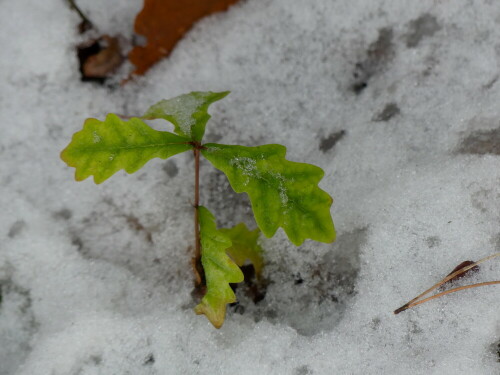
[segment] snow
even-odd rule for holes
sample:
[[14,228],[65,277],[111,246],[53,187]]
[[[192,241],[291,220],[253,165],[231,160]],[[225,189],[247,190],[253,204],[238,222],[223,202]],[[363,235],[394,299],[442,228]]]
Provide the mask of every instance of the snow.
[[[454,2],[383,0],[346,0],[305,2],[281,0],[249,0],[200,22],[176,48],[173,54],[139,79],[121,88],[80,82],[75,47],[83,38],[77,32],[78,16],[60,1],[1,0],[0,4],[0,114],[2,121],[0,136],[0,291],[0,374],[372,374],[499,374],[499,286],[478,288],[449,295],[397,315],[391,312],[435,283],[464,260],[477,260],[500,250],[500,171],[499,148],[500,4],[494,1]],[[59,160],[59,154],[88,117],[103,119],[108,112],[138,116],[155,102],[193,91],[233,91],[227,98],[212,105],[205,141],[252,146],[274,142],[288,147],[288,159],[318,165],[326,171],[320,187],[334,196],[332,213],[339,237],[333,245],[307,241],[299,249],[290,243],[281,229],[272,239],[263,239],[267,294],[257,305],[238,287],[241,309],[229,308],[224,326],[216,331],[204,317],[195,315],[191,272],[193,160],[189,153],[151,162],[131,176],[122,171],[101,185],[73,180],[74,171]],[[214,213],[220,227],[244,222],[254,226],[247,197],[232,192],[224,176],[202,161],[202,203]],[[134,17],[141,8],[142,1],[78,1],[102,33],[131,35]],[[498,258],[481,266],[481,271],[456,285],[499,279]],[[154,120],[152,127],[165,130],[165,123]]]

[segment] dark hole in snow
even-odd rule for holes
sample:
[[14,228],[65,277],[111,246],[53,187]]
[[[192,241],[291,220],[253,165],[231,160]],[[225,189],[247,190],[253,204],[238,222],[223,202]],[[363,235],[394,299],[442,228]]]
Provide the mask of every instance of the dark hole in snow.
[[87,255],[87,253],[84,249],[84,244],[82,238],[75,234],[73,234],[71,240],[71,244],[75,246],[76,246],[78,252],[79,251],[83,256]]
[[400,113],[400,110],[397,104],[393,102],[387,104],[386,105],[382,111],[378,113],[373,116],[372,121],[377,122],[387,121],[389,120],[396,115]]
[[147,242],[151,244],[153,243],[152,232],[146,228],[136,216],[129,214],[128,214],[124,216],[130,228],[134,230],[136,232],[143,233]]
[[274,320],[278,318],[278,312],[272,309],[269,309],[264,311],[264,315],[271,320]]
[[293,374],[296,375],[309,375],[313,374],[313,371],[306,365],[302,365],[302,366],[295,368]]
[[303,283],[304,281],[300,274],[301,273],[296,273],[298,274],[293,275],[294,279],[294,285],[299,285]]
[[[240,289],[244,295],[248,298],[255,304],[257,304],[263,300],[264,300],[266,294],[267,282],[266,280],[257,280],[255,274],[255,270],[252,264],[244,265],[240,268],[244,275],[244,282],[239,284],[229,284],[235,292]],[[237,306],[239,305],[245,307],[238,302],[231,305]]]
[[83,67],[86,61],[92,56],[94,56],[101,52],[102,48],[98,40],[95,40],[88,43],[81,45],[77,47],[77,54],[79,62],[79,68],[81,76],[81,81],[86,82],[95,82],[100,84],[104,84],[106,77],[89,77],[84,74]]
[[89,362],[95,365],[97,365],[101,364],[103,359],[102,356],[98,355],[91,355],[89,358]]
[[10,228],[8,232],[8,236],[9,238],[13,238],[20,234],[22,230],[26,227],[26,223],[22,220],[17,220],[19,221],[14,222]]
[[293,328],[300,334],[306,336],[312,336],[318,333],[331,331],[340,321],[355,293],[355,289],[360,267],[360,261],[359,257],[361,248],[366,241],[367,228],[360,228],[353,231],[340,234],[334,244],[330,245],[330,249],[321,259],[317,259],[314,263],[301,265],[300,271],[290,274],[290,269],[286,262],[275,261],[266,265],[267,271],[271,278],[268,282],[265,299],[258,304],[252,304],[248,296],[238,292],[237,297],[241,304],[245,306],[245,316],[252,316],[255,321],[265,319],[272,323],[281,325],[285,324]]
[[426,243],[429,248],[433,248],[439,246],[441,243],[441,239],[437,236],[430,236],[425,239],[425,241]]
[[148,365],[150,366],[154,364],[155,362],[155,358],[153,354],[154,353],[150,353],[146,358],[143,363],[143,365]]
[[484,85],[483,86],[484,89],[487,90],[491,89],[498,81],[500,77],[498,76],[500,75],[496,75],[491,79]]
[[495,128],[497,129],[475,131],[470,134],[463,140],[458,148],[458,152],[464,154],[489,154],[500,155],[500,128]]
[[176,177],[179,171],[179,170],[174,160],[168,160],[164,165],[162,169],[170,178]]
[[326,152],[333,148],[337,142],[343,138],[345,136],[346,132],[345,130],[341,130],[330,134],[328,137],[321,139],[320,143],[319,148],[321,151]]
[[495,362],[500,362],[500,340],[499,340],[495,342],[490,346],[490,355],[493,354],[493,358],[497,361]]
[[491,212],[492,213],[496,212],[497,208],[500,203],[500,191],[496,192],[496,191],[492,189],[487,189],[481,188],[471,194],[471,202],[473,207],[477,209],[482,213],[486,214]]
[[384,66],[390,61],[394,54],[393,35],[393,29],[388,27],[379,29],[379,34],[377,40],[370,44],[367,50],[365,59],[356,63],[353,75],[354,80],[351,86],[352,91],[357,95],[361,93],[368,85],[369,80],[377,73],[382,70]]
[[[354,83],[352,86],[352,88],[355,94],[360,94],[368,85],[368,81],[367,83],[368,77],[366,80],[362,80],[359,82]],[[357,64],[356,67],[361,69],[361,66]],[[356,75],[355,78],[357,78]]]
[[64,208],[55,212],[54,212],[52,216],[56,219],[69,220],[72,216],[72,211],[66,208]]
[[424,38],[433,36],[441,27],[437,21],[436,17],[430,14],[426,13],[416,19],[411,21],[408,26],[409,30],[405,37],[407,47],[412,48],[416,47]]
[[0,375],[14,374],[17,368],[23,363],[31,351],[31,345],[32,339],[38,329],[38,324],[35,319],[32,306],[32,300],[29,291],[15,284],[10,280],[0,280],[0,298],[1,302],[0,309]]
[[238,302],[236,302],[230,305],[233,309],[234,313],[241,315],[243,315],[245,311],[245,307]]

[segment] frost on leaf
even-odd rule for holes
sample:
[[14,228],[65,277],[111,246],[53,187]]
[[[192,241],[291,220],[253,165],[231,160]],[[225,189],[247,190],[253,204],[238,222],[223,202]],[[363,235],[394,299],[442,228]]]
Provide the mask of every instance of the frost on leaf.
[[252,231],[249,230],[243,222],[231,228],[221,228],[220,231],[229,237],[232,242],[232,246],[226,251],[238,266],[243,266],[248,259],[254,267],[256,276],[260,278],[263,265],[263,260],[262,256],[263,250],[258,243],[258,239],[260,232],[258,228]]
[[128,173],[132,173],[138,170],[149,160],[156,157],[164,159],[193,148],[189,139],[167,132],[157,131],[151,128],[140,119],[136,118],[125,121],[113,114],[108,114],[105,120],[87,119],[81,131],[75,133],[69,145],[62,151],[61,156],[68,166],[76,168],[75,176],[76,180],[81,181],[92,175],[96,184],[101,183],[118,171],[123,169]]
[[207,113],[209,105],[223,98],[229,94],[229,91],[216,93],[214,92],[193,92],[175,97],[167,100],[162,100],[149,108],[143,116],[144,119],[164,119],[172,123],[175,128],[175,133],[181,136],[186,137],[194,141],[200,142],[205,132],[205,126],[211,116]]
[[289,161],[285,159],[286,147],[279,145],[266,145],[255,147],[250,147],[214,144],[205,144],[202,153],[215,167],[225,173],[233,189],[238,193],[246,192],[249,196],[257,224],[264,234],[268,237],[273,236],[278,228],[282,227],[293,244],[300,245],[307,238],[322,242],[332,242],[335,238],[335,231],[330,212],[332,198],[324,191],[319,188],[318,184],[324,174],[321,168],[308,164]]
[[242,272],[226,253],[226,251],[232,244],[228,236],[216,229],[215,219],[208,209],[200,205],[199,210],[200,240],[201,242],[201,260],[205,275],[207,291],[200,303],[195,308],[196,314],[204,314],[208,319],[216,328],[220,328],[224,322],[226,309],[226,304],[235,302],[236,298],[234,293],[229,284],[243,282],[244,276]]

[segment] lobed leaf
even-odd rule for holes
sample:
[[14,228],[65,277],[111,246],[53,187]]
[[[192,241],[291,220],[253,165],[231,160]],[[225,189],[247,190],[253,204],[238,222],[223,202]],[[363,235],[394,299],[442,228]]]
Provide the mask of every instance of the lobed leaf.
[[216,328],[220,328],[224,322],[226,309],[226,304],[235,302],[236,298],[234,293],[229,284],[242,282],[244,277],[242,272],[226,253],[226,251],[232,244],[228,236],[216,229],[215,219],[208,209],[200,205],[199,210],[200,237],[201,247],[201,260],[205,275],[207,291],[200,303],[195,308],[196,314],[204,314]]
[[128,173],[132,173],[138,170],[149,160],[156,157],[164,159],[193,148],[189,139],[167,132],[157,131],[151,128],[140,119],[136,118],[125,121],[113,114],[108,114],[104,121],[90,118],[86,120],[82,130],[74,134],[71,143],[61,152],[61,158],[66,162],[68,166],[76,168],[75,177],[78,182],[92,175],[96,184],[100,184],[119,170],[123,169]]
[[255,147],[250,147],[214,144],[205,144],[202,153],[215,167],[225,173],[233,189],[238,193],[246,192],[249,196],[257,224],[265,235],[269,237],[274,235],[278,227],[282,227],[293,244],[300,245],[307,238],[323,242],[332,242],[335,238],[335,231],[330,212],[332,198],[317,186],[324,174],[321,168],[308,164],[289,161],[285,159],[286,147],[279,145],[266,145]]
[[172,123],[175,128],[174,132],[179,135],[191,139],[189,140],[200,142],[204,136],[206,124],[211,117],[207,112],[210,104],[223,98],[229,94],[229,90],[224,92],[193,92],[175,97],[167,100],[162,100],[149,108],[143,116],[144,119],[164,119]]
[[257,228],[251,232],[244,223],[240,223],[232,228],[221,228],[220,231],[229,237],[232,242],[232,246],[226,250],[228,254],[239,267],[243,266],[248,259],[253,264],[257,277],[260,277],[263,266],[263,258],[262,256],[263,250],[258,243],[258,238],[261,231]]

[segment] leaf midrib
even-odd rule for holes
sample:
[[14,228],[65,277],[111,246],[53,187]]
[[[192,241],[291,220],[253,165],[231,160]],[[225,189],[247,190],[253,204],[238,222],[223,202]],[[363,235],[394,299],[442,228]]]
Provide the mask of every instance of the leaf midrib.
[[106,151],[125,150],[129,150],[145,148],[160,148],[164,146],[175,145],[187,145],[190,143],[188,142],[176,142],[172,143],[162,143],[156,144],[138,145],[116,146],[114,146],[109,148],[105,148],[83,147],[75,147],[75,150],[82,151],[90,151],[101,152]]

